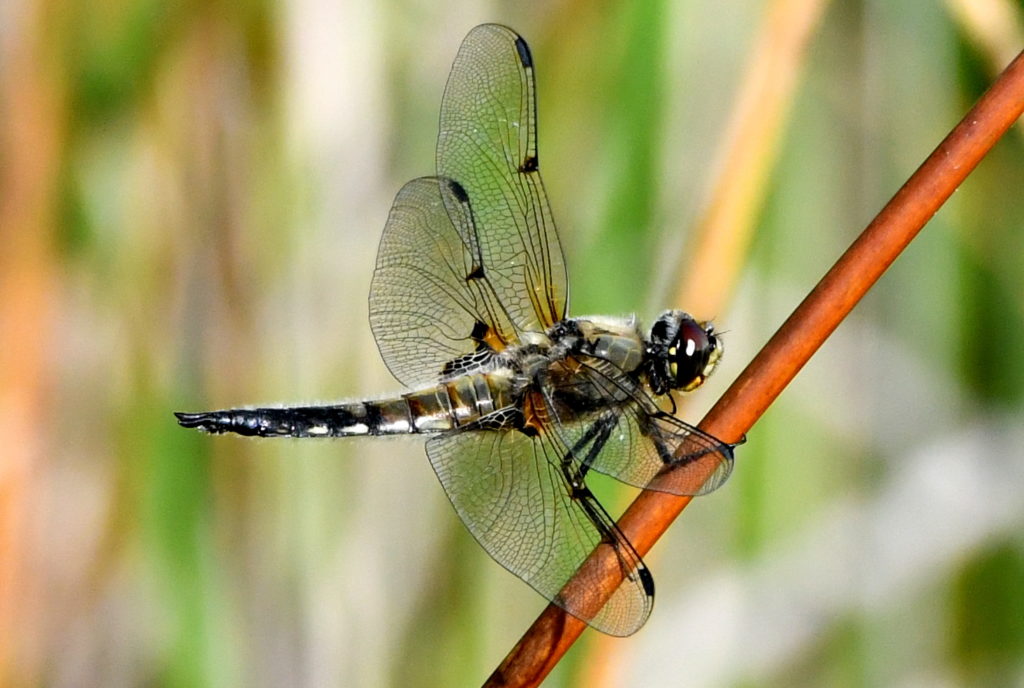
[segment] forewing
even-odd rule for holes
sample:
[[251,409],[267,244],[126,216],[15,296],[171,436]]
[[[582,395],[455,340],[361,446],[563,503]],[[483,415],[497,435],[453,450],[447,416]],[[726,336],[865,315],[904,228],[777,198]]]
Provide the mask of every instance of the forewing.
[[571,448],[573,460],[586,467],[639,487],[647,487],[655,476],[665,472],[669,477],[650,488],[682,495],[704,495],[716,489],[726,482],[733,468],[733,447],[663,411],[635,380],[613,364],[599,358],[579,357],[561,364],[573,372],[561,379],[554,370],[555,389],[548,394],[548,404],[554,417],[553,430],[559,434],[561,442]]
[[369,298],[370,323],[379,349],[388,368],[400,382],[410,387],[437,382],[448,364],[475,353],[483,358],[514,340],[514,329],[487,278],[475,278],[481,258],[471,212],[457,185],[447,179],[419,178],[409,182],[397,194],[380,242]]
[[536,109],[533,64],[527,43],[511,29],[488,23],[474,28],[465,38],[454,61],[442,101],[437,156],[437,175],[455,180],[465,188],[477,220],[484,269],[519,331],[543,331],[565,317],[567,297],[566,270],[560,244],[538,167]]
[[[437,436],[427,442],[427,452],[433,467],[461,520],[486,551],[500,564],[550,600],[604,633],[621,636],[635,632],[646,621],[653,604],[653,582],[642,560],[589,492],[575,498],[571,497],[559,465],[563,455],[550,435],[528,436],[517,430],[483,430],[487,418],[460,431]],[[585,594],[599,588],[597,580],[574,580],[574,589],[582,593],[563,598],[563,588],[593,551],[600,547],[612,565],[621,567],[624,579],[607,603],[595,610],[596,604]]]

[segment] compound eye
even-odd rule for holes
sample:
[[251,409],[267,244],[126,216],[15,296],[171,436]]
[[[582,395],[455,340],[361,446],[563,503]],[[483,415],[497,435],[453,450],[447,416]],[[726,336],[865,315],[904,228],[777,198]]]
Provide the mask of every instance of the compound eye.
[[703,358],[710,347],[710,341],[707,333],[700,325],[693,321],[686,321],[681,324],[678,338],[680,345],[683,349],[682,354],[685,358],[691,359],[695,357]]
[[675,343],[668,351],[670,372],[678,387],[686,388],[696,381],[702,381],[702,374],[712,345],[707,332],[697,323],[691,319],[681,322]]

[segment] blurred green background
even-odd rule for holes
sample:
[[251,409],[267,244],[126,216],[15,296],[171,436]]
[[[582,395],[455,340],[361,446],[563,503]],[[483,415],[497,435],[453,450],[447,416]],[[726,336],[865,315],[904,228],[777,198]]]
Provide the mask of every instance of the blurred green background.
[[[177,427],[170,413],[251,403],[321,401],[396,391],[370,337],[366,300],[376,247],[393,195],[405,180],[432,172],[439,102],[451,61],[465,32],[483,20],[507,23],[528,38],[538,68],[541,161],[570,268],[573,314],[637,312],[647,321],[663,307],[686,307],[728,331],[724,366],[684,411],[697,420],[841,252],[1023,45],[1024,3],[1005,0],[646,2],[640,3],[212,2],[6,0],[0,12],[0,425],[0,686],[448,686],[480,684],[544,606],[542,599],[491,561],[462,529],[416,441],[291,442],[206,437]],[[633,638],[613,641],[588,630],[546,686],[1024,685],[1024,132],[1010,131],[749,435],[729,485],[690,507],[648,558],[658,583],[658,602],[647,626]],[[737,239],[715,258],[698,260],[701,229]],[[631,494],[608,492],[617,512]]]

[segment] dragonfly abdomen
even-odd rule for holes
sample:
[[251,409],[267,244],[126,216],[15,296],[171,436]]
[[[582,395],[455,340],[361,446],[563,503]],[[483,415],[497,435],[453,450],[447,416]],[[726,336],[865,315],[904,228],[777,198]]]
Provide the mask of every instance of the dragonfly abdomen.
[[305,438],[310,437],[336,437],[414,433],[410,422],[409,405],[401,398],[388,400],[352,402],[328,406],[279,408],[236,409],[196,413],[176,413],[179,423],[185,427],[196,428],[213,434],[232,433],[248,436]]
[[493,373],[466,375],[444,383],[395,398],[320,406],[280,408],[235,409],[196,413],[175,413],[182,426],[215,434],[232,433],[246,436],[307,438],[322,437],[372,436],[442,432],[464,425],[508,405],[510,400],[508,377]]
[[465,425],[511,405],[512,401],[510,377],[504,370],[495,372],[468,374],[453,379],[436,386],[403,395],[408,405],[413,428],[410,432],[441,432]]

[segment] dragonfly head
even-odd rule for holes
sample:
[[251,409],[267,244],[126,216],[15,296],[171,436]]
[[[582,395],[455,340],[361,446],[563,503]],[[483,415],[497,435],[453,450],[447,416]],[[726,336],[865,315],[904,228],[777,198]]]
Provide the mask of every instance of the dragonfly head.
[[708,322],[697,322],[689,314],[676,310],[671,310],[662,314],[652,326],[647,349],[649,379],[653,391],[657,394],[663,394],[673,389],[688,392],[700,386],[714,369],[721,357],[723,349],[722,341],[715,335],[713,325]]

